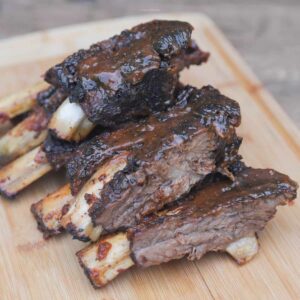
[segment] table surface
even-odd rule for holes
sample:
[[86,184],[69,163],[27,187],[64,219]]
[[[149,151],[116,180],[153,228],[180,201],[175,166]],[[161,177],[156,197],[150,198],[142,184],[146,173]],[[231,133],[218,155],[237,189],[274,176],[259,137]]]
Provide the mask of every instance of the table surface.
[[184,11],[203,12],[213,19],[254,70],[267,89],[271,91],[275,98],[300,128],[300,107],[299,103],[300,85],[300,0],[226,0],[222,1],[214,0],[175,0],[171,1],[119,0],[112,1],[98,0],[0,0],[0,39],[39,30],[77,23],[136,14]]

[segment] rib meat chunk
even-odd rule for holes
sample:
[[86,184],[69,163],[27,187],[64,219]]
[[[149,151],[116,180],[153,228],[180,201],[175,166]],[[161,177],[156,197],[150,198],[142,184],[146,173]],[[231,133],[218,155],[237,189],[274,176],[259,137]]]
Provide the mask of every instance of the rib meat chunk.
[[236,175],[234,183],[224,178],[218,182],[214,182],[199,190],[194,191],[184,200],[170,208],[153,215],[144,218],[140,224],[130,230],[132,256],[137,265],[146,267],[177,259],[187,255],[189,259],[198,259],[207,252],[225,250],[230,243],[243,237],[251,236],[261,231],[276,212],[276,206],[283,205],[296,198],[297,184],[287,176],[270,169],[259,169],[245,168],[240,174]]
[[153,111],[163,110],[174,102],[173,94],[178,81],[178,74],[183,68],[193,64],[199,65],[207,60],[208,54],[201,51],[191,39],[192,26],[188,23],[176,21],[153,21],[135,27],[111,38],[93,45],[87,50],[81,50],[75,53],[59,64],[47,71],[44,79],[58,88],[63,88],[68,95],[71,102],[78,102],[91,122],[107,127],[138,117],[147,115]]
[[[238,103],[220,94],[217,90],[210,86],[204,87],[199,90],[193,87],[187,86],[180,91],[176,99],[177,105],[164,113],[158,113],[148,118],[138,122],[125,124],[121,129],[114,131],[107,131],[80,145],[73,157],[67,164],[67,171],[73,194],[77,194],[80,189],[83,185],[106,159],[122,151],[129,150],[134,152],[137,160],[159,160],[163,158],[163,154],[169,147],[181,144],[185,140],[189,140],[197,133],[207,132],[211,136],[219,137],[221,141],[225,141],[227,135],[231,136],[231,129],[240,124],[240,109]],[[222,158],[222,151],[218,155]]]
[[80,264],[92,284],[96,288],[102,287],[121,273],[135,265],[145,267],[156,265],[186,256],[190,259],[199,259],[208,251],[224,251],[231,255],[240,265],[252,259],[258,252],[257,234],[262,230],[275,213],[277,205],[283,205],[292,201],[296,196],[297,184],[286,176],[270,169],[258,169],[246,168],[240,161],[231,168],[235,175],[234,182],[219,174],[211,174],[187,196],[165,208],[161,211],[143,218],[138,225],[134,226],[127,231],[105,236],[96,243],[91,244],[78,252],[77,256]]
[[[166,204],[189,192],[191,188],[208,174],[217,170],[230,175],[228,167],[231,163],[239,158],[238,151],[241,140],[235,135],[235,128],[240,122],[240,112],[238,103],[222,95],[215,89],[209,86],[199,90],[191,87],[184,88],[177,97],[178,104],[167,112],[154,115],[149,118],[138,123],[127,124],[122,129],[101,135],[79,147],[76,155],[68,164],[68,172],[73,192],[78,192],[85,181],[94,174],[80,191],[73,206],[66,216],[67,229],[76,237],[83,240],[89,239],[86,229],[90,228],[92,220],[99,234],[102,230],[110,232],[133,225],[143,216],[161,208]],[[116,162],[112,165],[111,158],[115,158]]]
[[54,86],[51,86],[47,89],[42,91],[37,94],[37,100],[38,104],[44,108],[46,112],[50,114],[54,113],[58,107],[63,101],[67,96],[66,92],[62,89],[55,88]]

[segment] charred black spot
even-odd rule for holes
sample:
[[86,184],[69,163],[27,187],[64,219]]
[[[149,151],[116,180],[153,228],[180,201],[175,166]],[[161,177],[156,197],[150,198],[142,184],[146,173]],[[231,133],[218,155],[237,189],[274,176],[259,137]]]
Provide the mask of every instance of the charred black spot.
[[39,93],[38,92],[37,99],[38,103],[50,114],[51,114],[56,111],[58,107],[63,101],[67,96],[67,94],[62,90],[64,89],[58,89],[53,86],[50,86],[49,88]]

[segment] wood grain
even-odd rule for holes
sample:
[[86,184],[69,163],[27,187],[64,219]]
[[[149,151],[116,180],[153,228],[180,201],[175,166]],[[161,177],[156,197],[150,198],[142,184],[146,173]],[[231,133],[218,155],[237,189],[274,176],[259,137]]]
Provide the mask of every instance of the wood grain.
[[[270,222],[265,230],[260,236],[261,249],[259,255],[251,262],[244,266],[238,266],[226,255],[213,253],[196,262],[189,262],[184,259],[144,270],[135,268],[123,274],[108,286],[101,290],[94,290],[89,284],[77,262],[74,253],[84,246],[81,242],[71,240],[67,235],[47,241],[43,241],[29,210],[29,205],[63,184],[63,174],[50,174],[33,185],[13,201],[0,200],[0,223],[1,227],[0,244],[0,267],[1,271],[0,290],[0,299],[189,299],[300,299],[300,237],[300,207],[297,201],[293,207],[280,208],[275,219]],[[223,35],[206,16],[198,14],[172,14],[119,19],[81,25],[35,34],[0,42],[0,69],[2,76],[0,83],[0,96],[9,93],[39,80],[41,74],[51,65],[67,54],[81,47],[86,47],[93,42],[100,40],[143,21],[155,18],[182,19],[191,22],[195,28],[194,37],[202,48],[211,52],[211,58],[208,64],[200,67],[192,67],[182,75],[183,81],[200,87],[205,84],[213,85],[229,96],[239,101],[242,109],[242,125],[238,133],[244,137],[242,153],[248,164],[257,167],[272,167],[291,176],[295,180],[300,181],[300,135],[294,125],[245,64]]]

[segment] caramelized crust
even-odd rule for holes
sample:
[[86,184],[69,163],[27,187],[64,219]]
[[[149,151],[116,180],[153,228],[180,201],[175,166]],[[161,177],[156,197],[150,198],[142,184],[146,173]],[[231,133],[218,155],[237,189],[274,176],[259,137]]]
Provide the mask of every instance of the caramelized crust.
[[[237,127],[240,123],[240,109],[238,103],[220,94],[217,90],[210,86],[205,87],[199,90],[188,86],[181,90],[176,99],[177,105],[169,110],[168,112],[158,113],[144,120],[138,122],[125,124],[121,129],[110,132],[106,132],[79,146],[73,158],[67,165],[67,172],[70,180],[72,192],[76,194],[87,180],[107,158],[113,156],[121,151],[130,150],[135,158],[135,161],[144,161],[159,160],[162,156],[163,152],[169,147],[173,146],[191,138],[201,130],[207,130],[211,131],[210,135],[213,136],[214,132],[224,141],[232,137],[232,128]],[[227,152],[222,148],[219,149],[218,162],[225,161],[230,164],[230,158],[231,150],[238,149],[239,143],[236,139],[235,143],[222,144],[227,147]],[[224,158],[224,153],[228,153],[228,157]]]
[[[70,209],[67,228],[74,237],[85,241],[99,237],[102,231],[111,232],[134,225],[143,216],[162,208],[166,204],[176,200],[190,191],[193,186],[204,179],[209,173],[218,171],[231,176],[228,166],[239,159],[238,150],[241,140],[235,135],[235,128],[240,122],[240,114],[239,105],[234,101],[222,95],[212,87],[208,86],[200,90],[190,87],[183,88],[177,98],[178,104],[167,112],[159,113],[137,123],[127,124],[117,131],[107,132],[82,145],[78,148],[74,157],[68,164],[67,168],[72,190],[75,194],[80,190],[73,206],[77,207],[77,211]],[[108,179],[104,163],[123,153],[127,153],[125,166]],[[100,188],[95,188],[100,182],[104,182]],[[92,230],[86,228],[95,228],[97,234]],[[98,173],[103,175],[94,177]],[[93,234],[84,234],[89,231]],[[81,188],[88,179],[87,183]]]
[[188,23],[176,21],[153,21],[135,27],[111,38],[93,45],[87,50],[81,50],[75,53],[59,64],[49,70],[45,76],[45,80],[57,87],[64,89],[69,96],[70,101],[78,102],[91,122],[107,127],[138,117],[147,115],[154,111],[160,111],[171,105],[175,101],[173,96],[178,80],[178,74],[183,68],[193,64],[200,64],[208,59],[208,54],[201,51],[191,39],[192,26]]

